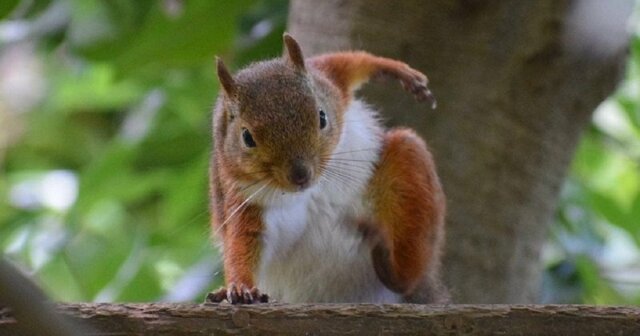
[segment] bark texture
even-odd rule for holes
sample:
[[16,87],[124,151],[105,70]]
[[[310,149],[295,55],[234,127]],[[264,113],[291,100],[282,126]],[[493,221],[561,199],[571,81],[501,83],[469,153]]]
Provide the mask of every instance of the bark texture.
[[[455,305],[447,306],[413,305],[291,305],[269,304],[236,306],[226,305],[164,304],[76,304],[58,304],[56,310],[77,324],[91,327],[93,331],[83,332],[84,335],[256,335],[423,335],[545,335],[638,335],[640,331],[640,309],[629,307],[507,305]],[[19,336],[18,324],[9,313],[0,311],[0,336],[5,335]]]
[[[289,31],[300,43],[306,56],[334,50],[360,49],[384,56],[400,59],[425,72],[439,103],[438,109],[432,112],[424,105],[417,104],[399,88],[389,88],[393,84],[371,86],[364,92],[365,99],[380,107],[389,125],[406,125],[419,131],[433,150],[448,202],[447,241],[443,270],[455,303],[527,303],[537,301],[541,274],[540,252],[554,213],[558,194],[580,136],[594,109],[614,89],[622,71],[626,52],[625,23],[631,7],[618,6],[626,1],[568,0],[501,1],[449,0],[409,0],[400,2],[383,0],[293,0],[290,6]],[[616,39],[600,39],[594,30]],[[603,19],[592,16],[607,16],[606,25],[598,25]]]

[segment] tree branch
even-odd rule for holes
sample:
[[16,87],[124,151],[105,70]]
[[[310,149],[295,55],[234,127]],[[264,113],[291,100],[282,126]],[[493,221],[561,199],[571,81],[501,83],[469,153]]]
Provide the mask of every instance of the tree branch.
[[[85,335],[223,335],[239,333],[253,335],[289,335],[312,334],[317,335],[392,334],[415,335],[450,335],[454,334],[477,335],[640,335],[640,308],[630,307],[567,305],[419,305],[323,304],[309,305],[267,304],[238,306],[224,305],[168,304],[102,304],[74,303],[70,304],[57,304],[56,310],[74,321],[88,325],[101,332],[90,332]],[[9,313],[0,311],[0,335],[20,335],[17,328],[18,323]]]

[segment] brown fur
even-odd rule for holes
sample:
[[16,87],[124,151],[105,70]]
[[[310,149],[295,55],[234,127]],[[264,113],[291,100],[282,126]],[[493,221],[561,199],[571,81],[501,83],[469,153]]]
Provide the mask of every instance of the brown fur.
[[406,295],[411,295],[429,273],[438,272],[440,253],[443,235],[445,207],[444,195],[437,176],[432,158],[424,142],[410,129],[395,129],[387,132],[384,137],[384,146],[378,166],[369,186],[369,196],[374,208],[374,213],[368,223],[375,226],[374,230],[381,232],[381,238],[373,247],[372,254],[376,271],[383,283],[396,292]]
[[[224,261],[225,277],[226,283],[231,283],[242,284],[250,288],[254,287],[254,280],[253,276],[259,255],[260,245],[260,240],[262,231],[261,220],[261,212],[259,208],[250,204],[245,211],[240,212],[228,225],[228,229],[224,233],[224,239],[225,246]],[[236,199],[235,202],[229,202],[231,206],[238,206],[242,199]]]
[[311,66],[316,68],[328,77],[341,91],[343,104],[349,102],[352,98],[355,90],[372,78],[380,78],[389,77],[400,81],[403,87],[415,95],[418,100],[428,100],[434,108],[435,106],[435,99],[431,93],[427,88],[428,80],[426,76],[420,72],[411,68],[406,64],[402,62],[386,58],[374,56],[368,53],[360,51],[353,52],[342,52],[323,55],[312,58],[308,61]]
[[[260,242],[263,226],[260,205],[250,204],[231,216],[247,198],[245,188],[258,180],[281,190],[296,191],[288,177],[294,163],[303,162],[311,172],[312,183],[321,175],[327,159],[337,144],[342,130],[344,113],[357,88],[372,77],[388,76],[399,80],[404,87],[419,99],[432,99],[425,76],[402,62],[374,56],[363,52],[346,52],[323,55],[304,61],[300,48],[292,37],[285,35],[286,52],[283,58],[254,64],[232,77],[222,62],[218,59],[218,76],[225,92],[219,96],[214,113],[214,150],[210,172],[212,208],[212,228],[223,242],[225,278],[230,289],[212,294],[214,302],[226,298],[233,302],[251,303],[250,293],[256,296],[254,275],[260,255]],[[371,234],[373,265],[381,281],[390,289],[404,295],[409,300],[439,301],[433,288],[438,288],[438,271],[444,220],[444,199],[431,156],[423,141],[410,130],[391,130],[385,134],[382,154],[368,190],[368,196],[375,212],[354,224]],[[324,110],[332,121],[325,131],[318,128],[318,109]],[[243,129],[248,130],[257,144],[256,148],[247,148],[241,140]]]

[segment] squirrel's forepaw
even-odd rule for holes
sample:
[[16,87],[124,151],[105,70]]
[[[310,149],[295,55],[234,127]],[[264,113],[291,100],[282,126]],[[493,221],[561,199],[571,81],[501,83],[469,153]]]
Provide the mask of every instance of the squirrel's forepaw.
[[425,101],[430,104],[431,108],[434,109],[436,108],[437,104],[436,100],[432,92],[427,88],[428,81],[427,77],[420,72],[407,66],[406,71],[400,76],[400,80],[403,88],[413,94],[418,101]]
[[208,293],[205,299],[205,303],[218,303],[226,301],[232,304],[242,304],[265,303],[269,302],[269,297],[267,294],[261,293],[256,287],[250,288],[244,285],[238,286],[232,283],[226,288],[220,288],[219,290]]

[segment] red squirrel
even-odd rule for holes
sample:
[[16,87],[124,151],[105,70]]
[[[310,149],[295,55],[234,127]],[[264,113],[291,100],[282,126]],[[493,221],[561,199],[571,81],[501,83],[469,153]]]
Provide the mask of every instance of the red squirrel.
[[404,63],[362,52],[337,52],[305,59],[297,42],[287,33],[284,38],[286,50],[282,58],[254,63],[233,76],[219,58],[217,68],[221,91],[215,106],[213,125],[214,148],[210,173],[212,208],[212,229],[221,241],[226,287],[207,295],[208,302],[254,303],[272,300],[291,303],[310,302],[434,303],[448,301],[447,291],[438,278],[444,233],[445,199],[432,157],[423,140],[408,128],[384,129],[376,112],[353,95],[356,90],[371,78],[388,77],[399,80],[403,87],[421,101],[428,101],[435,109],[435,100],[427,86],[427,77]]

